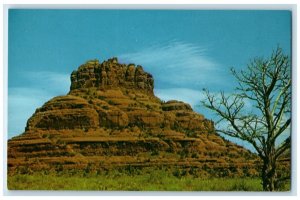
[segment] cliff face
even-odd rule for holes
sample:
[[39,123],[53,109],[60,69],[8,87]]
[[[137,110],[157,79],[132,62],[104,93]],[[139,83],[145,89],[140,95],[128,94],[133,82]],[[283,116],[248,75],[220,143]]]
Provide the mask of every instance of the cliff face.
[[213,123],[205,118],[201,115],[194,112],[188,104],[178,101],[163,102],[154,95],[153,91],[154,81],[151,75],[143,70],[141,66],[136,67],[132,64],[127,65],[118,63],[116,57],[102,63],[95,61],[90,61],[80,66],[77,70],[72,72],[71,77],[71,85],[69,94],[65,96],[55,97],[36,110],[35,114],[29,119],[25,131],[54,130],[88,129],[107,128],[123,128],[136,126],[140,129],[150,131],[153,129],[169,129],[173,130],[177,129],[193,131],[197,134],[214,132]]
[[98,87],[96,88],[104,89],[120,87],[130,89],[137,89],[141,91],[153,94],[154,82],[152,75],[148,73],[144,72],[143,68],[139,65],[136,68],[134,64],[127,65],[118,63],[117,58],[113,58],[100,64],[97,60],[87,62],[87,63],[80,66],[77,71],[73,71],[71,75],[71,90],[85,88]]
[[95,60],[84,64],[71,74],[71,86],[68,95],[56,97],[45,103],[42,107],[37,109],[28,121],[24,133],[8,141],[8,167],[9,173],[32,170],[54,170],[58,171],[71,169],[82,170],[88,168],[92,170],[100,170],[126,166],[141,167],[161,167],[190,169],[197,168],[197,173],[208,174],[228,175],[238,171],[239,175],[257,173],[254,169],[255,156],[246,150],[223,139],[215,134],[213,122],[204,118],[204,116],[194,112],[189,104],[175,100],[163,102],[153,94],[154,82],[152,75],[144,71],[142,67],[131,64],[127,65],[118,63],[116,57],[100,63]]

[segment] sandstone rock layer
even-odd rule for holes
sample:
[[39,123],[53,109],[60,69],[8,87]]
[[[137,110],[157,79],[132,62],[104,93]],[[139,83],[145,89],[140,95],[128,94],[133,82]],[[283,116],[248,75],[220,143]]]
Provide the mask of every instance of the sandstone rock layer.
[[96,60],[90,61],[80,66],[77,70],[72,72],[70,92],[66,95],[53,98],[37,109],[28,121],[24,133],[8,141],[8,173],[28,173],[39,170],[52,171],[74,170],[79,171],[98,171],[126,167],[165,167],[171,169],[178,169],[195,172],[201,175],[230,176],[257,175],[256,166],[256,156],[243,148],[223,139],[215,133],[213,121],[208,120],[202,115],[194,112],[189,104],[175,100],[164,102],[155,96],[153,91],[154,85],[154,80],[151,74],[145,72],[141,66],[120,64],[115,57],[101,63]]

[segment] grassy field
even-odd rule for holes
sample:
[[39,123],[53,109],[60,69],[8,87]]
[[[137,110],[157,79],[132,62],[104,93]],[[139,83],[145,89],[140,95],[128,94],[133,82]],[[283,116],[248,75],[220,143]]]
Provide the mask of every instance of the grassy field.
[[[8,176],[8,189],[13,190],[90,190],[121,191],[261,191],[262,189],[259,178],[198,178],[191,176],[186,176],[178,177],[161,170],[157,170],[146,173],[140,174],[113,173],[96,175],[98,174],[76,174],[72,175],[62,174],[45,174],[37,173],[29,175],[22,175],[20,174]],[[288,190],[288,185],[287,188],[282,190]]]

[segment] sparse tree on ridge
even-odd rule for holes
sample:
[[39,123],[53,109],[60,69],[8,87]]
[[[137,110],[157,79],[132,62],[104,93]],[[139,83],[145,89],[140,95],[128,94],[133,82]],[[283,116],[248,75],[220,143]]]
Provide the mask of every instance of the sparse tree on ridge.
[[[216,130],[218,132],[234,138],[238,138],[249,143],[253,146],[262,162],[261,174],[263,190],[268,191],[272,191],[277,190],[281,182],[291,177],[284,177],[277,174],[278,159],[289,150],[291,145],[291,135],[289,130],[291,122],[291,69],[289,56],[283,54],[282,49],[278,47],[268,59],[260,58],[255,59],[248,64],[247,69],[239,71],[232,69],[232,73],[237,80],[239,85],[236,89],[235,93],[231,95],[225,95],[224,91],[219,94],[212,93],[204,89],[206,99],[202,102],[204,106],[216,113],[219,118],[217,123],[224,121],[229,125]],[[245,102],[251,102],[251,109],[245,107]],[[288,131],[288,136],[284,134]]]

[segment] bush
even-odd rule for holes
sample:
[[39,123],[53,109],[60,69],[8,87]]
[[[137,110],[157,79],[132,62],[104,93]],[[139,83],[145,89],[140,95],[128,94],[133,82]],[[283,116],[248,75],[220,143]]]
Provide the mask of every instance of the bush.
[[115,103],[111,100],[110,101],[109,99],[108,104],[112,105],[115,105]]

